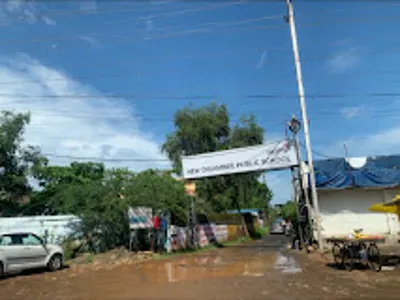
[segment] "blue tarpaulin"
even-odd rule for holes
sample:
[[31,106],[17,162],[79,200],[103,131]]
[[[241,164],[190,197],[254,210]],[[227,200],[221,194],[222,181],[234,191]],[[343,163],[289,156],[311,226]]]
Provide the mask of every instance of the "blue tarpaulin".
[[360,168],[354,168],[343,158],[336,158],[332,159],[315,161],[314,166],[317,188],[322,189],[342,189],[358,187],[361,188],[379,188],[400,186],[400,155],[394,155],[392,156],[388,156],[368,157],[364,166]]

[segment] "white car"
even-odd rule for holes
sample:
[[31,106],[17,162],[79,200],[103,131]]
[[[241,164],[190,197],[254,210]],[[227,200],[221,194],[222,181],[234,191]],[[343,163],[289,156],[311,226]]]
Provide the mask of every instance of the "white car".
[[277,219],[279,220],[275,220],[271,225],[270,230],[270,234],[285,234],[285,229],[282,225],[283,221],[282,219]]
[[41,238],[32,233],[12,233],[8,234],[4,234],[0,235],[0,278],[4,277],[6,274],[23,271],[28,269],[45,268],[47,267],[50,271],[55,271],[61,269],[63,266],[64,255],[63,250],[60,246],[45,244]]

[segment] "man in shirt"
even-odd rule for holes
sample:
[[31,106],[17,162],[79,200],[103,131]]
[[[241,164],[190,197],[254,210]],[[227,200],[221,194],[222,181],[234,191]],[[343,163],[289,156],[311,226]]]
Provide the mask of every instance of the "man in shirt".
[[159,215],[157,213],[154,217],[153,222],[153,250],[154,252],[158,250],[159,246],[159,236],[160,228],[161,224]]

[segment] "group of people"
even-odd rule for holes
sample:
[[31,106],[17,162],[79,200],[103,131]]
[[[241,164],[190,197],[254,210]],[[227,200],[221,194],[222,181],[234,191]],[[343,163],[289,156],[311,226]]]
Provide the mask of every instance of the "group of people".
[[168,220],[166,215],[162,213],[159,213],[154,216],[153,221],[153,238],[152,236],[153,243],[152,250],[156,252],[161,252],[165,250],[164,246],[167,239]]
[[155,252],[161,252],[165,250],[165,245],[167,241],[168,227],[168,214],[160,212],[157,212],[152,219],[152,227],[140,227],[133,229],[131,229],[130,234],[129,246],[132,251],[140,251],[151,250]]

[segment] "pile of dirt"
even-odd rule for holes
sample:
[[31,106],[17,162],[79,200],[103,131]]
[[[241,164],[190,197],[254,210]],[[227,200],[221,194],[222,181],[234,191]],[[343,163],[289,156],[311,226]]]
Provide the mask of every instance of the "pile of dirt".
[[68,263],[69,267],[75,269],[88,268],[96,270],[99,269],[112,269],[118,266],[125,265],[130,265],[135,264],[153,259],[154,254],[151,252],[139,252],[135,253],[128,250],[124,248],[119,248],[100,254],[85,253],[74,259]]

